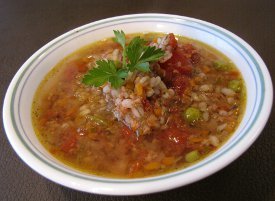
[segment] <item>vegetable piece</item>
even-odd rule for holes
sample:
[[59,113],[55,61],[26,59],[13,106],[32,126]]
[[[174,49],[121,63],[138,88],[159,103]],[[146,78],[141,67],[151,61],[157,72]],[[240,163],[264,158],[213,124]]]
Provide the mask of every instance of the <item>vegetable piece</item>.
[[70,82],[74,79],[78,72],[78,71],[74,64],[70,65],[68,65],[68,66],[64,71],[63,75],[64,73],[64,75],[62,79],[62,80],[66,82]]
[[[193,70],[191,63],[188,57],[186,56],[187,54],[185,50],[180,48],[177,48],[177,49],[173,51],[173,55],[169,60],[162,64],[161,63],[161,67],[165,69],[167,71],[171,71],[172,73],[175,69],[176,70],[182,75],[191,75],[191,74]],[[172,75],[171,79],[174,75]]]
[[141,162],[137,161],[135,162],[130,166],[129,171],[129,176],[132,176],[139,171],[142,167]]
[[124,136],[129,137],[134,135],[134,132],[126,126],[123,126],[121,130],[121,132]]
[[199,110],[199,109],[192,107],[188,107],[190,108],[187,108],[183,114],[183,115],[185,119],[188,123],[194,123],[199,120],[199,119],[201,115],[200,111]]
[[227,71],[230,70],[230,66],[227,64],[221,61],[214,61],[213,63],[213,67],[217,70],[223,71]]
[[150,171],[151,170],[155,170],[160,168],[160,163],[158,162],[151,162],[143,167],[145,168],[143,169]]
[[211,69],[207,66],[203,66],[202,69],[203,73],[205,73],[205,74],[211,71]]
[[154,109],[154,112],[156,116],[161,116],[162,114],[162,108],[160,107],[158,107]]
[[164,157],[162,161],[162,162],[164,165],[169,166],[175,163],[176,161],[176,159],[175,158],[171,156],[172,157]]
[[165,130],[164,130],[160,133],[159,133],[157,137],[163,146],[163,150],[166,154],[171,155],[169,154],[173,153],[173,155],[181,155],[184,151],[186,149],[187,137],[190,134],[185,131],[179,129],[175,127],[172,127]]
[[123,59],[122,64],[123,68],[126,68],[126,51],[125,46],[126,42],[125,33],[121,30],[122,31],[115,30],[113,31],[115,35],[116,36],[114,40],[121,45],[123,49],[123,54],[122,52]]
[[141,83],[137,83],[135,86],[135,90],[138,96],[142,96],[144,94],[144,90],[142,84]]
[[[165,53],[160,49],[155,48],[157,47],[146,46],[146,41],[140,38],[141,37],[136,37],[132,40],[128,46],[126,46],[126,40],[124,32],[120,31],[114,30],[115,38],[114,40],[122,46],[123,50],[123,55],[122,68],[121,66],[121,62],[117,61],[107,60],[98,60],[96,63],[96,67],[89,71],[84,77],[82,81],[84,84],[98,87],[102,85],[107,82],[110,82],[112,87],[117,88],[123,85],[124,80],[128,76],[128,72],[137,70],[142,72],[146,72],[150,71],[149,62],[156,61],[162,57]],[[128,59],[128,64],[126,63]]]
[[177,45],[177,41],[173,33],[169,33],[168,36],[169,34],[169,45],[173,48],[171,49],[175,49],[176,48],[178,44]]
[[68,152],[76,146],[76,144],[77,140],[75,136],[70,137],[72,138],[67,138],[66,141],[65,140],[61,146],[61,150],[67,153]]
[[228,84],[228,88],[229,88],[236,92],[240,92],[241,90],[241,81],[239,80],[231,80]]
[[77,68],[78,72],[85,73],[88,69],[87,63],[88,64],[90,60],[89,58],[80,58],[82,59],[78,59],[72,62],[72,64],[74,64]]
[[190,162],[189,163],[197,161],[200,157],[200,152],[199,154],[198,150],[193,150],[195,151],[192,151],[186,154],[185,157],[186,162]]
[[138,70],[143,72],[147,72],[150,71],[149,64],[149,62],[154,61],[156,61],[161,58],[164,54],[164,52],[160,49],[155,48],[157,47],[151,46],[145,46],[146,43],[147,42],[139,37],[135,37],[130,43],[128,47],[126,49],[126,54],[129,61],[128,67],[130,71]]
[[171,83],[172,88],[179,94],[183,94],[184,92],[190,84],[189,78],[185,76],[175,76]]
[[124,48],[125,48],[126,41],[125,34],[121,29],[121,31],[115,30],[113,31],[115,35],[115,39],[114,40],[118,43]]
[[114,63],[114,61],[110,60],[99,60],[96,62],[97,66],[91,70],[84,76],[83,80],[82,80],[84,84],[88,85],[92,85],[98,87],[102,85],[108,81],[110,82],[112,87],[117,88],[119,88],[122,84],[124,80],[124,78],[126,78],[128,74],[127,70],[123,69],[117,69]]
[[91,115],[87,116],[88,119],[94,122],[98,125],[103,126],[107,126],[108,125],[106,121],[106,120],[99,116],[94,115]]

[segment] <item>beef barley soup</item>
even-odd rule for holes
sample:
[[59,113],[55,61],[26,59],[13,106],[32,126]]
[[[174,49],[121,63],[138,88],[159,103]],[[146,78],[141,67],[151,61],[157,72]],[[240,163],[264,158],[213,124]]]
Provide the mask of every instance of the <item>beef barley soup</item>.
[[144,33],[125,35],[123,31],[114,31],[115,37],[96,42],[81,49],[68,56],[56,65],[41,83],[35,95],[32,111],[33,124],[39,139],[46,149],[55,157],[67,165],[81,171],[99,176],[117,178],[137,178],[158,175],[188,167],[206,157],[221,146],[232,134],[238,126],[245,108],[246,98],[246,91],[242,75],[230,60],[212,47],[195,40],[172,34]]

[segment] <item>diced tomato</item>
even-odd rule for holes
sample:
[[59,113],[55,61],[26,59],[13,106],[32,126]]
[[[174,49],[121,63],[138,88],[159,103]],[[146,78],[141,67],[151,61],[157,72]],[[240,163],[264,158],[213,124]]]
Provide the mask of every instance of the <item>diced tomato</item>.
[[56,148],[52,148],[49,150],[51,154],[56,154],[58,150]]
[[66,82],[71,82],[75,77],[78,72],[77,68],[73,65],[68,65],[64,72],[64,75],[63,80]]
[[230,110],[230,105],[227,103],[220,103],[217,105],[218,109],[228,111]]
[[161,133],[158,135],[158,139],[161,141],[164,151],[168,152],[169,153],[181,154],[186,148],[186,145],[188,133],[175,127],[173,127],[165,130]]
[[195,47],[191,44],[187,44],[182,47],[187,57],[189,58],[190,62],[194,65],[199,63],[200,61],[200,55],[197,51]]
[[177,48],[174,52],[172,57],[169,61],[171,66],[175,66],[174,67],[180,74],[185,75],[190,75],[192,72],[192,66],[190,60],[187,58],[183,49]]
[[[183,49],[178,48],[173,52],[173,56],[166,62],[162,64],[160,64],[161,68],[165,70],[165,74],[164,81],[169,85],[176,85],[172,83],[175,82],[176,82],[178,87],[178,80],[173,81],[175,78],[176,77],[184,75],[186,76],[190,76],[193,70],[192,65],[189,59],[186,57],[184,52]],[[182,86],[186,86],[187,81],[185,78],[184,84],[183,82]],[[183,90],[183,87],[179,87],[181,89],[180,92],[184,91]]]
[[139,148],[138,147],[139,151],[138,149],[138,154],[135,158],[134,161],[130,162],[129,163],[129,167],[128,172],[129,176],[134,176],[143,168],[145,161],[145,159],[148,155],[148,150]]
[[47,108],[47,110],[45,111],[40,119],[39,123],[43,126],[45,126],[48,121],[55,119],[59,117],[59,115],[58,111],[52,108]]
[[124,125],[121,130],[123,135],[127,137],[134,135],[134,133],[131,129]]
[[192,71],[192,67],[189,65],[185,65],[187,66],[177,66],[175,67],[178,72],[183,75],[191,75]]
[[199,63],[200,61],[200,54],[198,53],[193,53],[191,56],[191,63],[194,64],[194,65]]
[[161,67],[169,71],[179,70],[177,71],[181,74],[189,74],[192,72],[192,68],[191,64],[189,60],[185,55],[185,53],[183,49],[178,48],[173,52],[173,56],[166,62],[162,64],[161,63]]
[[78,72],[85,73],[88,69],[87,63],[90,61],[87,59],[80,59],[75,61],[74,60],[74,64],[77,68]]
[[186,55],[190,55],[196,51],[195,47],[191,44],[189,43],[190,44],[186,44],[182,47]]
[[136,161],[132,164],[131,165],[129,168],[129,170],[128,173],[129,171],[129,176],[132,176],[141,169],[142,166],[140,161]]
[[[191,75],[193,69],[193,65],[194,65],[200,62],[200,55],[197,51],[194,46],[190,44],[187,44],[182,47],[178,47],[172,52],[172,56],[169,60],[164,63],[160,63],[161,68],[165,70],[166,71],[165,80],[170,80],[175,77],[176,73],[177,74],[188,76],[192,76]],[[171,36],[172,39],[175,36]]]
[[172,78],[172,83],[171,85],[174,90],[179,94],[182,94],[185,90],[190,84],[189,82],[189,78],[183,75],[182,76],[178,75],[180,76],[176,76],[173,80]]
[[129,128],[125,125],[124,125],[121,130],[122,137],[125,139],[126,147],[127,145],[128,149],[130,149],[137,143],[138,139],[134,131]]
[[240,77],[240,75],[238,71],[232,70],[230,71],[225,74],[226,78],[227,79],[232,80],[241,78]]
[[87,65],[89,61],[89,59],[84,58],[80,58],[82,59],[75,60],[69,63],[66,68],[64,74],[64,81],[70,81],[74,79],[78,72],[83,73],[84,73],[88,70],[88,66]]
[[79,108],[72,105],[72,107],[67,108],[67,110],[65,114],[67,117],[72,117],[74,114],[75,116],[75,114],[78,110]]
[[175,49],[177,46],[177,41],[173,33],[169,33],[169,45],[173,48],[171,49]]
[[190,84],[189,77],[191,76],[193,69],[193,65],[198,63],[200,60],[200,56],[196,51],[196,50],[192,45],[188,44],[183,47],[178,47],[173,51],[173,55],[169,60],[164,63],[160,63],[161,68],[165,71],[165,75],[163,77],[164,80],[167,85],[175,89],[177,93],[182,94],[185,90]]
[[149,100],[145,98],[146,99],[142,99],[142,103],[145,110],[146,111],[151,111],[152,109],[152,107]]
[[86,62],[85,65],[83,62],[83,64],[76,66],[78,67],[78,71],[82,73],[85,73],[88,69],[87,64],[86,66]]
[[67,153],[72,149],[75,148],[75,147],[77,143],[77,133],[72,131],[67,131],[64,136],[61,146],[61,150]]

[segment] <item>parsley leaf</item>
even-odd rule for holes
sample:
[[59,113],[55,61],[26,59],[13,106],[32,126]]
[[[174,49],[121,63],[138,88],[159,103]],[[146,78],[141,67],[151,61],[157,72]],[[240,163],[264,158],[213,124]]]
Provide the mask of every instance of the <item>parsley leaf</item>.
[[123,59],[122,64],[123,68],[125,68],[127,64],[126,63],[126,49],[125,51],[126,40],[125,33],[121,30],[122,31],[114,30],[113,31],[115,35],[115,39],[114,40],[121,45],[123,49],[122,56]]
[[149,65],[150,67],[149,62],[144,62],[146,63],[139,63],[135,65],[135,69],[136,69],[142,72],[149,72],[150,70]]
[[128,72],[137,70],[143,72],[150,72],[150,66],[149,62],[156,61],[164,55],[164,51],[155,47],[146,46],[146,41],[140,37],[136,37],[131,40],[128,46],[126,46],[126,40],[125,33],[122,31],[114,30],[114,34],[115,36],[114,41],[120,44],[123,49],[122,56],[122,64],[120,61],[104,60],[98,60],[95,67],[88,72],[83,78],[82,82],[87,85],[90,85],[98,87],[102,85],[107,82],[110,82],[111,86],[115,88],[118,88],[123,85],[124,80],[128,76]]
[[145,47],[146,41],[142,39],[139,37],[135,37],[126,48],[126,54],[128,58],[129,62],[128,66],[130,71],[139,70],[143,72],[147,72],[150,71],[149,64],[148,62],[152,61],[156,61],[161,58],[164,54],[164,53],[165,52],[160,49],[156,49],[156,47],[146,46]]
[[158,49],[154,46],[146,46],[144,51],[139,61],[140,62],[142,63],[145,62],[157,61],[158,60],[163,56],[164,56],[164,51],[160,49]]
[[101,86],[108,81],[110,82],[112,87],[117,88],[121,86],[123,84],[124,78],[126,78],[128,74],[128,71],[124,69],[119,69],[118,71],[113,60],[99,60],[95,62],[97,66],[90,70],[84,77],[82,81],[84,84],[88,85],[92,85],[97,87]]
[[125,37],[125,33],[121,30],[122,31],[115,30],[113,31],[115,35],[115,40],[114,38],[115,42],[116,42],[120,44],[124,49],[125,47],[126,41]]

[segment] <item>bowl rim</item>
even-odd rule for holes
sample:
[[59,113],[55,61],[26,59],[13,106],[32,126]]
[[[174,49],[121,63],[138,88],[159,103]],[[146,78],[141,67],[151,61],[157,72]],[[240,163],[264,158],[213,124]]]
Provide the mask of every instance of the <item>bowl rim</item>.
[[[3,115],[4,127],[9,141],[16,152],[24,162],[37,172],[42,175],[51,180],[62,185],[78,190],[94,193],[118,195],[132,195],[150,193],[162,191],[189,184],[206,177],[218,171],[230,163],[238,157],[251,146],[251,145],[258,137],[265,125],[271,112],[273,96],[273,89],[271,79],[266,66],[254,49],[243,40],[234,34],[214,24],[193,18],[183,16],[175,15],[151,13],[147,14],[136,14],[113,17],[89,23],[67,32],[56,38],[45,45],[33,54],[20,68],[14,77],[8,89],[4,100]],[[225,34],[233,40],[236,41],[251,54],[253,58],[259,65],[263,78],[264,92],[266,97],[263,101],[262,110],[264,114],[260,114],[262,118],[257,117],[258,127],[256,128],[252,126],[254,128],[255,132],[249,142],[243,143],[241,147],[233,152],[235,155],[223,161],[225,163],[213,166],[205,173],[202,172],[193,178],[185,181],[181,182],[175,173],[173,178],[165,178],[162,176],[158,176],[156,181],[149,180],[145,178],[139,179],[123,180],[125,179],[103,179],[101,178],[94,183],[98,185],[107,184],[109,186],[100,186],[92,188],[83,188],[78,182],[69,182],[64,179],[57,179],[58,172],[53,173],[53,172],[48,173],[41,171],[43,168],[47,168],[47,165],[42,164],[34,159],[31,153],[26,153],[24,146],[17,146],[22,142],[14,136],[11,121],[10,112],[11,102],[13,98],[14,89],[18,81],[31,61],[36,58],[45,50],[50,46],[55,43],[70,35],[81,31],[92,25],[98,26],[98,25],[115,21],[126,20],[130,18],[158,18],[188,21],[199,24],[218,31]],[[161,185],[157,187],[153,186],[163,180],[169,181],[169,186],[165,185]],[[129,188],[129,185],[134,185],[141,189]],[[144,189],[144,183],[149,183]],[[68,175],[62,173],[61,175],[65,177]],[[87,185],[91,182],[83,182]],[[30,163],[31,159],[36,162]],[[118,188],[122,188],[122,190],[118,190]],[[171,180],[175,181],[173,184]]]

